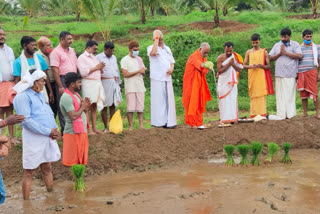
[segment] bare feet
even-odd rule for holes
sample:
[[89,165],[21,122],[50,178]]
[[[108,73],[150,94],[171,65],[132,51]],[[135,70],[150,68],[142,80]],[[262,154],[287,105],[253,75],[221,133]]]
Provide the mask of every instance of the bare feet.
[[96,133],[91,130],[89,132],[88,130],[88,135],[96,135]]
[[109,133],[109,130],[107,128],[102,132],[105,133]]
[[98,130],[94,130],[94,133],[99,134],[103,134],[103,131],[101,131],[97,129]]
[[9,141],[14,145],[22,144],[21,143],[21,142],[15,138],[13,137],[12,139],[11,137]]
[[132,131],[133,129],[133,127],[129,127],[129,131]]
[[320,115],[319,114],[315,116],[317,119],[320,119]]

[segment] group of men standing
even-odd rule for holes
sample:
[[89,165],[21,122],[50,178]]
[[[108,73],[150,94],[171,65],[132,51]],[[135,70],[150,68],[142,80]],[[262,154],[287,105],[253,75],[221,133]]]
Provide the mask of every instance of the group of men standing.
[[[217,66],[218,78],[217,88],[220,116],[220,126],[228,126],[238,120],[238,106],[237,97],[238,91],[237,86],[239,82],[239,74],[242,69],[248,69],[248,85],[250,101],[250,117],[265,117],[271,120],[277,120],[290,119],[296,115],[296,90],[300,91],[300,98],[302,99],[303,111],[303,115],[307,117],[307,110],[308,98],[311,98],[314,102],[316,113],[316,118],[320,119],[319,110],[318,85],[320,78],[319,68],[320,54],[319,46],[312,42],[312,30],[306,30],[302,32],[303,43],[299,43],[291,40],[291,29],[285,28],[280,31],[281,40],[275,44],[269,54],[265,48],[260,48],[260,34],[253,34],[251,38],[252,48],[246,52],[244,62],[240,55],[234,52],[234,46],[232,42],[225,42],[224,47],[225,53],[217,57]],[[208,67],[205,62],[210,49],[209,44],[203,43],[198,50],[190,56],[187,62],[184,76],[183,87],[183,102],[185,109],[185,122],[191,126],[201,129],[205,128],[202,115],[205,110],[205,105],[211,98],[207,83],[205,76],[212,67]],[[275,61],[275,79],[277,115],[268,115],[266,97],[269,94],[274,94],[270,68],[270,61]]]
[[[5,31],[0,28],[0,119],[16,117],[14,122],[0,121],[0,128],[9,125],[9,140],[14,142],[12,125],[21,122],[23,146],[23,166],[24,170],[22,187],[24,199],[29,199],[32,177],[34,170],[40,166],[47,189],[51,192],[53,180],[51,162],[60,160],[61,154],[56,140],[63,134],[63,164],[68,167],[77,164],[87,164],[89,143],[87,134],[94,134],[108,132],[108,121],[115,112],[115,107],[122,102],[120,74],[117,59],[113,54],[115,45],[111,42],[105,42],[103,53],[97,54],[99,43],[89,40],[86,44],[85,51],[77,58],[75,51],[70,47],[72,43],[72,34],[66,31],[60,32],[60,44],[53,49],[50,38],[42,37],[37,41],[31,37],[25,36],[21,38],[22,53],[15,61],[12,49],[5,44]],[[266,95],[274,93],[270,69],[270,61],[275,61],[275,74],[277,113],[268,119],[278,120],[295,117],[296,113],[295,98],[297,88],[300,92],[305,117],[307,114],[307,98],[313,99],[316,110],[316,117],[320,119],[317,82],[320,78],[318,71],[320,56],[319,47],[312,42],[312,30],[306,30],[302,33],[303,41],[301,45],[291,39],[291,30],[282,28],[280,42],[276,43],[268,55],[266,48],[260,48],[260,35],[253,33],[251,40],[253,49],[247,50],[244,61],[240,55],[234,52],[234,45],[231,41],[224,44],[224,53],[217,57],[217,67],[218,83],[216,83],[220,114],[220,126],[238,121],[238,107],[237,98],[238,94],[239,74],[242,69],[248,69],[248,82],[250,101],[250,117],[267,116]],[[174,92],[172,82],[172,76],[175,61],[171,49],[165,45],[161,30],[154,30],[153,35],[153,44],[146,48],[150,63],[151,95],[151,125],[155,127],[173,128],[177,126]],[[205,42],[188,58],[183,79],[183,93],[182,102],[185,109],[185,123],[199,129],[205,129],[203,118],[207,102],[212,99],[206,78],[206,74],[213,69],[213,63],[207,63],[207,57],[210,51],[210,45]],[[131,41],[128,45],[128,54],[120,62],[124,82],[129,130],[133,130],[133,113],[138,112],[139,128],[143,129],[143,119],[145,92],[144,79],[146,68],[139,54],[139,42]],[[6,155],[8,139],[0,139],[0,157]],[[97,110],[101,112],[104,130],[100,131],[97,127]],[[55,120],[58,115],[61,128],[59,132]],[[17,114],[12,116],[12,103]],[[1,195],[1,178],[0,180],[0,197]],[[78,94],[82,89],[82,97]],[[91,118],[91,127],[88,119]]]
[[[121,90],[120,86],[121,82],[117,59],[113,54],[115,45],[111,42],[104,43],[104,51],[97,55],[98,43],[90,39],[86,44],[85,51],[77,58],[75,51],[71,48],[72,40],[72,34],[66,31],[61,32],[59,38],[59,45],[53,49],[50,39],[46,37],[40,37],[38,41],[28,36],[22,37],[21,41],[22,53],[15,61],[12,49],[5,44],[5,35],[4,30],[0,28],[0,52],[3,56],[0,61],[1,67],[0,92],[0,115],[3,119],[5,113],[8,118],[19,118],[14,122],[3,123],[1,127],[9,125],[10,141],[14,142],[12,125],[19,122],[22,128],[23,154],[23,175],[22,190],[24,199],[29,200],[33,173],[40,166],[48,192],[52,190],[53,179],[51,163],[59,160],[61,156],[59,148],[56,140],[63,134],[63,155],[62,164],[69,167],[75,164],[87,164],[89,143],[87,134],[94,134],[108,132],[108,121],[115,112],[115,107],[122,102]],[[170,48],[164,45],[162,31],[155,31],[153,37],[154,44],[147,48],[150,59],[152,85],[151,90],[152,97],[151,101],[152,125],[158,127],[175,128],[176,122],[175,103],[171,76],[174,66],[174,60]],[[135,41],[131,41],[128,46],[129,52],[121,61],[121,70],[124,77],[127,106],[127,113],[129,124],[129,130],[133,129],[132,119],[134,111],[138,113],[139,127],[143,128],[144,95],[145,90],[143,78],[146,69],[142,60],[139,56],[139,44]],[[97,118],[97,110],[101,111],[102,119],[105,127],[104,131],[98,130],[96,122]],[[58,115],[61,129],[59,132],[55,119]],[[7,154],[1,150],[7,147],[0,146],[0,157]],[[0,139],[1,145],[5,145],[9,141]],[[0,181],[0,197],[3,185]],[[12,106],[18,115],[12,115],[13,110]],[[91,127],[88,119],[91,118]],[[78,94],[82,91],[82,97]],[[108,118],[108,107],[110,113]],[[39,50],[35,51],[38,45]]]

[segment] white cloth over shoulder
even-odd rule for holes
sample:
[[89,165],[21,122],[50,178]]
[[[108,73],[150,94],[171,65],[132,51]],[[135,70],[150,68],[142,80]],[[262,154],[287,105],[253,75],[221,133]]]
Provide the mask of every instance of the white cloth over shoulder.
[[[21,64],[21,78],[22,80],[24,76],[29,73],[29,65],[26,57],[24,53],[24,50],[22,50],[22,52],[20,56]],[[33,54],[33,58],[35,63],[35,66],[37,70],[41,70],[41,66],[37,54]],[[45,86],[42,91],[42,92],[45,96],[46,100],[47,103],[49,100],[48,96]]]
[[25,128],[24,127],[22,131],[23,141],[22,145],[23,147],[23,169],[36,169],[40,164],[48,162],[54,162],[59,160],[61,156],[60,150],[56,140],[52,140],[50,137],[42,135],[36,134],[32,132]]

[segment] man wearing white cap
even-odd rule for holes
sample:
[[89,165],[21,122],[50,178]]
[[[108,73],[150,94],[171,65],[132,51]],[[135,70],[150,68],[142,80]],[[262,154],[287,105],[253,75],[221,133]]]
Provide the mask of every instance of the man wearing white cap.
[[151,82],[150,80],[151,96],[151,125],[157,127],[174,128],[176,125],[176,114],[174,94],[172,83],[172,72],[173,74],[175,60],[174,59],[170,48],[164,44],[163,39],[163,33],[159,30],[155,30],[153,34],[153,45],[149,46],[147,50],[150,62],[150,74]]
[[56,140],[59,136],[59,132],[54,117],[53,113],[49,105],[46,101],[44,94],[40,92],[44,89],[46,75],[43,71],[34,69],[29,71],[21,78],[23,79],[12,88],[17,94],[13,101],[14,108],[19,115],[23,115],[26,119],[20,124],[23,129],[22,131],[23,151],[23,167],[24,171],[23,176],[22,191],[24,200],[28,200],[30,193],[32,180],[32,176],[36,169],[40,166],[43,178],[48,192],[52,191],[53,179],[51,164],[50,162],[58,161],[61,156],[59,148]]

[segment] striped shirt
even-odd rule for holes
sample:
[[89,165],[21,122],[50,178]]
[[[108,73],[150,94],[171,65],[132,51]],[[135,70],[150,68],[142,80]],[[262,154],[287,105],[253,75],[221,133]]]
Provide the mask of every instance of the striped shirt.
[[[275,76],[277,77],[290,78],[296,78],[298,71],[298,65],[299,61],[298,59],[294,59],[284,55],[281,55],[275,62]],[[285,51],[289,53],[295,53],[302,54],[300,46],[298,42],[294,41],[289,41],[289,45],[285,46]],[[277,55],[280,51],[281,45],[283,43],[277,42],[273,47],[269,54],[271,56]]]
[[[299,61],[298,72],[298,73],[302,73],[313,69],[315,68],[314,62],[313,49],[311,45],[307,46],[306,47],[304,43],[301,45],[301,49],[302,51],[303,57],[301,61]],[[320,47],[318,46],[317,45],[318,54],[317,58],[320,59]],[[314,42],[313,45],[315,45]]]

